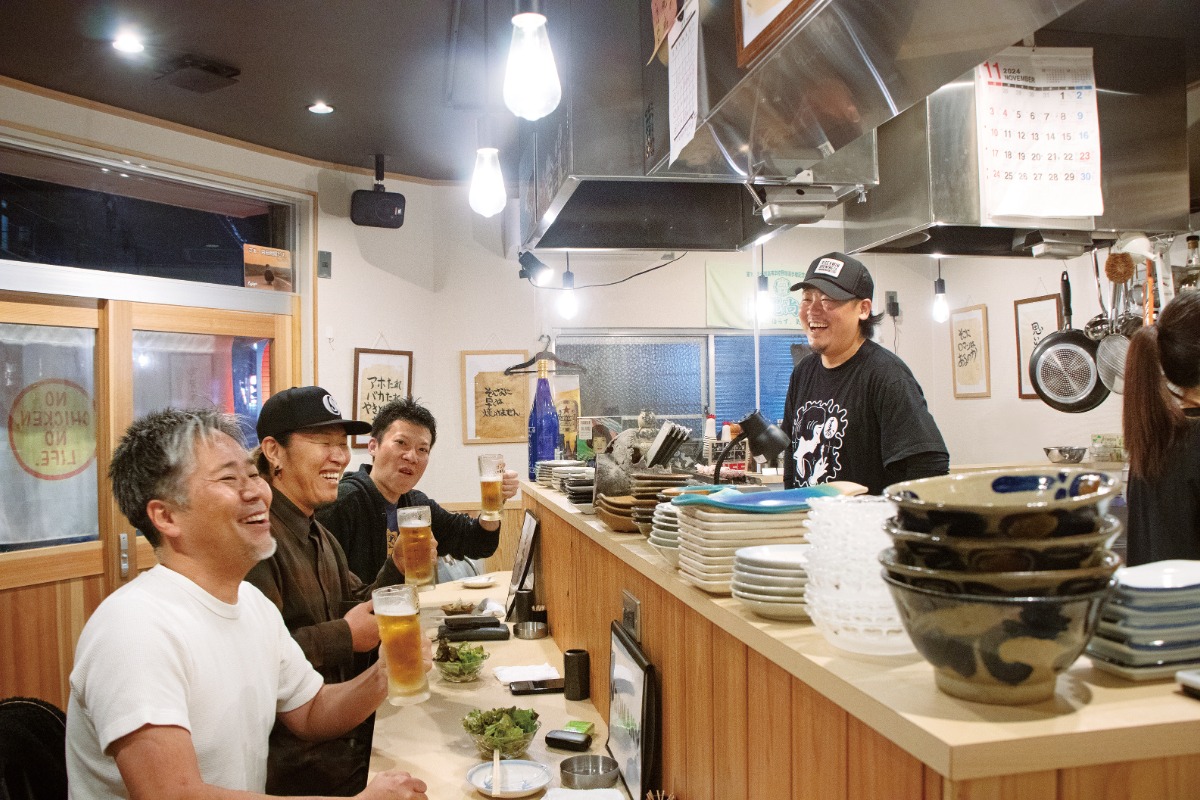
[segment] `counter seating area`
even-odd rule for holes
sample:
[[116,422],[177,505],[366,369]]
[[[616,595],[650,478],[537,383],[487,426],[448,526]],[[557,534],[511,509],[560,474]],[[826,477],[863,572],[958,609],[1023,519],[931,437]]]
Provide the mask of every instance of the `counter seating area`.
[[[714,597],[684,582],[640,534],[614,534],[594,517],[582,514],[559,493],[524,482],[523,503],[540,521],[536,592],[548,608],[550,632],[560,651],[579,646],[595,654],[608,652],[610,622],[621,615],[623,590],[640,600],[641,646],[658,671],[662,685],[662,786],[682,800],[720,800],[757,797],[832,800],[1180,800],[1200,798],[1200,702],[1184,696],[1174,681],[1133,683],[1095,669],[1084,656],[1059,678],[1054,699],[1029,706],[991,706],[955,699],[936,690],[931,666],[915,654],[901,657],[856,657],[832,647],[811,624],[771,622],[752,615],[736,598]],[[601,717],[607,718],[607,673],[593,668],[591,697]]]

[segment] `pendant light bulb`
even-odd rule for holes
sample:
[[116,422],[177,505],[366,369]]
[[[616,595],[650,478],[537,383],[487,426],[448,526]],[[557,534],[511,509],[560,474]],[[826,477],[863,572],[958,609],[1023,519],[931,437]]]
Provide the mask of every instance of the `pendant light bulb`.
[[760,322],[767,320],[772,316],[774,310],[773,303],[769,288],[769,280],[765,274],[759,274],[757,281],[757,297],[756,301],[757,311],[757,317]]
[[469,189],[469,205],[476,212],[485,217],[491,217],[503,210],[507,202],[507,195],[498,157],[498,148],[482,147],[477,150],[475,166]]
[[516,116],[533,121],[545,116],[558,107],[561,97],[561,87],[548,35],[545,15],[533,12],[523,12],[512,17],[513,33],[504,79],[503,94],[505,104]]
[[935,322],[942,323],[946,322],[949,317],[949,308],[946,293],[945,281],[939,277],[935,282],[935,295],[932,310],[932,316]]
[[562,290],[558,293],[557,304],[557,311],[562,318],[569,320],[574,318],[578,312],[578,301],[574,288],[574,275],[570,270],[568,261],[567,270],[563,273]]

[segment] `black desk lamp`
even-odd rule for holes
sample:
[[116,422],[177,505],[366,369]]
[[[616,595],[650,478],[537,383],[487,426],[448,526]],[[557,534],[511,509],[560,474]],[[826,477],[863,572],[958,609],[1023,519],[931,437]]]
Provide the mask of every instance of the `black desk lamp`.
[[716,460],[713,484],[720,484],[720,473],[724,460],[733,447],[739,443],[748,440],[755,459],[760,465],[776,458],[789,447],[790,441],[787,435],[777,426],[768,422],[757,409],[740,423],[741,432],[722,449]]

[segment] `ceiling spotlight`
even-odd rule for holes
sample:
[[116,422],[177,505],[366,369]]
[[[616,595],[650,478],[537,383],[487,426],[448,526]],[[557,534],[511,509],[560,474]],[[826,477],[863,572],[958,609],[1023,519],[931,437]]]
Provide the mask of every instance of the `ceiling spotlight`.
[[334,108],[323,101],[318,101],[307,107],[311,113],[318,114],[328,114],[333,112]]
[[552,269],[529,251],[525,251],[520,254],[518,259],[521,266],[518,278],[530,280],[536,285],[546,285],[553,273]]
[[127,31],[118,34],[113,43],[113,47],[119,51],[132,54],[139,53],[146,49],[139,36]]

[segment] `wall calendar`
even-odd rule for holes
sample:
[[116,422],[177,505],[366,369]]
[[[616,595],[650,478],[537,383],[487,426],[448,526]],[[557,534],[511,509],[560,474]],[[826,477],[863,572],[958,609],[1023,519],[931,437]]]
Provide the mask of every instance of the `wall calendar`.
[[1091,48],[1035,48],[1011,47],[975,68],[982,219],[1022,217],[1089,217],[1102,215],[1100,144],[1096,94]]

